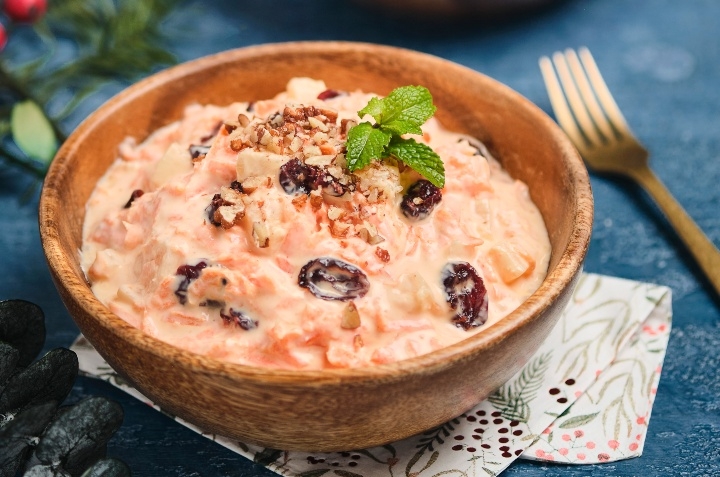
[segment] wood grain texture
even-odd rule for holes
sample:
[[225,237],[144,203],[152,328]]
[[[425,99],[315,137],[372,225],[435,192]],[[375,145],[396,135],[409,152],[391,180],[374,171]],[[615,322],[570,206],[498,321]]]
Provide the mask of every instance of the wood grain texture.
[[[369,447],[397,440],[433,427],[469,409],[518,371],[556,323],[579,275],[590,238],[593,206],[587,173],[577,153],[558,127],[540,110],[509,88],[476,72],[438,58],[406,50],[369,44],[333,42],[311,42],[267,45],[229,51],[171,68],[132,86],[105,104],[78,127],[58,152],[44,184],[39,213],[41,239],[54,282],[76,324],[107,361],[141,391],[167,411],[212,432],[274,448],[325,451]],[[184,351],[149,337],[114,315],[94,297],[78,263],[85,204],[95,183],[115,158],[117,145],[128,135],[142,140],[153,130],[179,118],[185,106],[193,102],[223,104],[267,98],[284,89],[286,82],[293,76],[309,76],[322,79],[333,89],[362,90],[385,94],[400,85],[421,84],[431,89],[438,109],[437,116],[447,127],[481,138],[514,177],[526,182],[551,234],[552,254],[548,276],[537,292],[509,316],[487,330],[453,346],[417,358],[372,368],[313,371],[269,370],[220,362]]]

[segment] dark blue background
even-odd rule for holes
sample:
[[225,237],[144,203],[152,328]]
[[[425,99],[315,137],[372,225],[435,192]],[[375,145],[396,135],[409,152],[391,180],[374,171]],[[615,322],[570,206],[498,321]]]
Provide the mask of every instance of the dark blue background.
[[[582,0],[558,2],[543,11],[503,19],[467,18],[461,22],[403,21],[354,4],[327,0],[276,0],[272,2],[190,1],[177,10],[164,27],[173,36],[172,51],[183,61],[226,49],[262,43],[295,40],[356,40],[401,46],[433,54],[473,68],[511,86],[550,114],[550,106],[537,65],[538,57],[568,47],[589,46],[617,101],[636,134],[651,151],[651,166],[716,245],[720,243],[720,44],[720,2],[713,0]],[[596,203],[595,228],[585,270],[666,285],[674,291],[674,328],[642,458],[599,466],[570,467],[517,461],[504,473],[510,476],[720,475],[720,303],[656,207],[643,192],[629,182],[591,175]],[[70,399],[96,393],[118,400],[126,410],[125,422],[108,447],[108,454],[126,460],[136,476],[217,476],[274,475],[177,424],[103,382],[79,378]],[[37,198],[21,201],[32,179],[5,166],[0,169],[0,298],[22,298],[40,304],[46,312],[48,325],[47,349],[71,344],[77,333],[50,280],[39,241],[37,226]],[[121,86],[112,84],[101,93],[91,98],[68,124],[70,128]]]

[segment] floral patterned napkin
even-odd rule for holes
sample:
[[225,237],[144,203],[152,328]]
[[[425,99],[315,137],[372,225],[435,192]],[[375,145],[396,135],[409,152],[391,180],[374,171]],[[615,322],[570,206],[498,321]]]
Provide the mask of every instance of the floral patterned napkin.
[[[438,427],[401,441],[374,448],[327,454],[276,450],[246,444],[215,435],[203,434],[224,446],[282,475],[312,477],[323,475],[364,476],[392,476],[399,472],[410,475],[455,473],[470,476],[498,475],[517,458],[579,464],[610,462],[641,455],[670,332],[671,316],[671,293],[669,288],[610,277],[585,273],[581,279],[571,301],[553,332],[524,368],[506,384],[472,410]],[[148,401],[138,391],[127,386],[81,336],[71,347],[79,356],[81,372],[107,380],[141,400]],[[183,424],[201,433],[195,426],[178,419]]]

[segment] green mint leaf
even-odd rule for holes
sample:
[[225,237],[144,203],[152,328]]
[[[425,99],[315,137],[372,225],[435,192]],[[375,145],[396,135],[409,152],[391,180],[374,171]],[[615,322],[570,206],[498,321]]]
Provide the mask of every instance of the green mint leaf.
[[421,135],[422,131],[420,127],[433,115],[436,109],[432,102],[432,96],[426,87],[419,86],[404,86],[394,90],[386,97],[382,99],[382,113],[374,117],[382,129],[388,130],[395,134],[412,134]]
[[43,111],[35,102],[28,100],[15,104],[12,110],[10,124],[13,140],[22,151],[29,157],[45,164],[49,163],[57,150],[57,141],[56,136],[50,123]]
[[383,100],[376,97],[372,97],[366,106],[360,110],[358,112],[359,117],[362,118],[366,115],[372,116],[376,121],[376,123],[380,123],[382,118],[383,113],[385,108]]
[[393,135],[387,132],[374,127],[369,122],[363,122],[351,128],[348,133],[346,147],[347,151],[346,156],[347,163],[349,171],[354,171],[363,168],[375,160],[386,157],[385,149]]
[[445,183],[445,172],[444,165],[438,154],[425,144],[416,142],[414,139],[406,139],[398,136],[394,136],[387,148],[387,153],[397,158],[416,171],[421,174],[437,187],[443,188]]

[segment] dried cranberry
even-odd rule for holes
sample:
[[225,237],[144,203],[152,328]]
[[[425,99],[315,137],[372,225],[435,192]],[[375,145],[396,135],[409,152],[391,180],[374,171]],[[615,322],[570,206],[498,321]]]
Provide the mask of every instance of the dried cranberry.
[[124,208],[130,208],[130,207],[135,200],[143,195],[144,195],[144,191],[139,189],[137,189],[132,192],[130,197],[128,201],[125,205]]
[[322,257],[310,261],[302,267],[298,279],[299,286],[306,288],[315,296],[321,299],[328,300],[349,301],[364,296],[368,291],[370,284],[364,272],[353,265],[338,259],[327,257]]
[[279,181],[284,190],[288,194],[293,195],[301,193],[308,194],[320,185],[322,171],[318,167],[305,164],[295,157],[282,165],[279,172]]
[[442,199],[442,194],[440,189],[427,180],[422,179],[410,186],[403,197],[401,204],[401,209],[404,215],[409,219],[420,220],[427,217]]
[[330,89],[328,89],[318,94],[317,99],[321,100],[325,100],[333,98],[341,95],[342,93],[338,91]]
[[182,278],[174,293],[178,299],[179,303],[184,305],[187,301],[187,290],[192,281],[199,277],[203,269],[204,269],[209,265],[204,261],[199,261],[197,264],[193,265],[186,264],[179,266],[175,274],[182,277]]
[[249,330],[258,327],[258,322],[253,320],[246,316],[243,312],[235,310],[232,308],[230,308],[228,313],[225,313],[224,310],[220,310],[220,315],[226,325],[231,325],[233,324],[245,330]]
[[200,156],[204,156],[209,152],[210,148],[210,146],[206,145],[189,145],[191,146],[187,149],[191,155],[192,159],[196,159],[200,157]]
[[482,279],[474,268],[468,262],[455,262],[446,264],[442,272],[442,282],[445,289],[447,302],[456,313],[452,319],[453,323],[458,327],[467,330],[483,325],[488,317],[488,301],[487,292]]
[[214,219],[215,213],[221,206],[225,205],[225,201],[222,199],[221,194],[215,194],[212,199],[210,204],[205,208],[205,212],[210,223],[217,227],[221,226],[221,223]]

